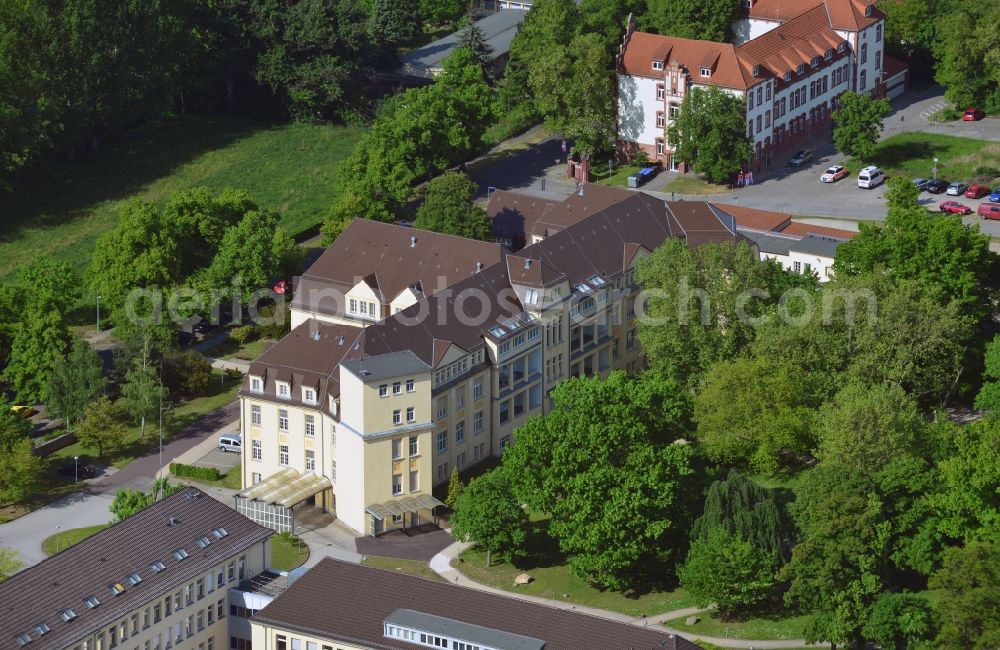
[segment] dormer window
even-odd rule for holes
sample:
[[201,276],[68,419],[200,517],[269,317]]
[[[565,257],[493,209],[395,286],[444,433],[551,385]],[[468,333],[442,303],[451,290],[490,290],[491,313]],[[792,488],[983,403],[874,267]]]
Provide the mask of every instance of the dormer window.
[[867,5],[865,8],[865,16],[869,18],[872,14],[872,5]]
[[805,66],[803,64],[799,64],[796,70],[797,74],[801,75],[803,74],[805,70]]
[[700,75],[703,77],[710,77],[711,73],[711,72],[710,68],[706,67],[701,67],[700,70]]
[[251,376],[250,381],[250,387],[253,392],[262,392],[262,381],[261,377]]
[[827,61],[831,60],[833,56],[833,50],[831,49],[827,49],[824,55],[824,59]]
[[332,415],[337,415],[337,402],[335,398],[331,396],[329,399],[329,408]]
[[820,64],[820,59],[818,56],[813,58],[811,64],[814,68],[819,66]]
[[754,66],[752,70],[752,73],[754,77],[759,77],[761,73],[761,69],[759,64]]
[[663,70],[664,68],[664,63],[663,61],[653,60],[652,63],[652,68],[655,70]]
[[307,403],[314,404],[316,403],[316,391],[311,388],[303,388],[303,401]]
[[786,71],[784,75],[784,81],[786,82],[790,82],[792,78],[792,74],[791,71]]
[[288,383],[284,382],[276,382],[277,391],[277,395],[279,398],[288,399],[290,398],[290,387]]
[[837,49],[838,53],[842,53],[845,52],[846,48],[846,42],[842,42],[838,45]]
[[525,303],[531,305],[535,305],[538,301],[539,293],[537,289],[526,289],[525,299]]

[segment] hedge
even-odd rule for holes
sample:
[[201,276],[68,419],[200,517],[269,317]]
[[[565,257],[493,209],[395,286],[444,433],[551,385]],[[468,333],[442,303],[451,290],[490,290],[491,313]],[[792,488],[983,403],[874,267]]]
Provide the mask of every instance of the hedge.
[[199,480],[212,481],[220,480],[222,476],[217,468],[202,467],[179,463],[170,463],[170,471],[174,476],[184,478],[191,478]]

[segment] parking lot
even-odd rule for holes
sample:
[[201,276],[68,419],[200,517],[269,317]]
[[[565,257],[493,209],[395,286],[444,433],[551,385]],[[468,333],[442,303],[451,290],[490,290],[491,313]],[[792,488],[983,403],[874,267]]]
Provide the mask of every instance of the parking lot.
[[214,467],[222,474],[226,473],[241,462],[241,454],[236,452],[224,452],[218,448],[214,448],[192,464],[201,467]]

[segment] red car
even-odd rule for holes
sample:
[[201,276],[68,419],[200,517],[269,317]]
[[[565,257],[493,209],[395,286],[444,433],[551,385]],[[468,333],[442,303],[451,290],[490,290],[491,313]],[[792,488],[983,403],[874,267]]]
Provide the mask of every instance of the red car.
[[963,121],[977,121],[981,119],[985,116],[984,112],[978,108],[970,107],[964,112],[963,117]]
[[978,184],[973,184],[965,191],[964,196],[971,199],[978,199],[989,194],[990,190],[989,188]]
[[972,210],[970,207],[956,201],[944,201],[939,206],[940,212],[944,213],[959,214],[964,215],[971,214]]
[[287,292],[291,292],[292,288],[292,282],[285,280],[280,280],[274,284],[272,288],[275,294],[283,295]]

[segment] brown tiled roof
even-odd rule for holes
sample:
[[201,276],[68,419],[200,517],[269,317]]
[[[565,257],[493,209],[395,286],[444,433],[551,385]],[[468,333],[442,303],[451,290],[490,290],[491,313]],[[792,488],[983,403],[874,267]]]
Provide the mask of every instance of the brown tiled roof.
[[260,623],[329,639],[386,650],[411,650],[413,643],[384,636],[384,619],[399,609],[407,609],[493,630],[544,640],[546,650],[697,650],[697,646],[680,637],[650,628],[627,624],[442,582],[324,558],[253,618]]
[[[734,45],[710,41],[689,39],[639,32],[632,32],[624,52],[623,63],[624,70],[631,75],[662,78],[662,71],[653,71],[652,60],[664,61],[668,65],[675,60],[686,67],[696,83],[744,90],[755,82],[752,76],[746,74],[739,64]],[[711,76],[707,78],[699,77],[699,70],[702,65],[712,68]]]
[[872,6],[872,16],[865,16],[865,7],[870,3],[863,0],[757,0],[748,13],[751,18],[783,22],[791,20],[818,6],[823,6],[829,17],[829,23],[833,28],[848,31],[855,31],[867,27],[884,18],[884,14],[877,7]]
[[[185,488],[125,520],[0,583],[0,648],[17,648],[17,635],[29,633],[31,650],[65,648],[92,632],[116,621],[126,614],[204,573],[212,567],[270,537],[274,533],[237,513],[234,509],[192,488]],[[73,609],[77,617],[66,623],[60,614],[67,609]],[[189,557],[178,561],[172,553],[177,548],[184,548]],[[44,622],[51,630],[40,636],[33,628]],[[101,603],[92,609],[83,601],[94,595]],[[167,567],[157,574],[149,566],[159,560]],[[116,596],[108,589],[117,582],[126,589]],[[195,541],[204,536],[211,542],[205,549],[199,548]],[[229,534],[219,539],[211,532],[220,526]],[[133,586],[127,579],[134,572],[142,581]],[[225,588],[215,592],[224,597]]]
[[487,208],[487,215],[492,221],[493,233],[501,237],[523,237],[525,233],[531,232],[536,221],[546,212],[554,206],[555,202],[524,194],[503,190],[496,190],[491,193]]
[[[819,3],[772,30],[739,46],[737,53],[744,70],[752,75],[753,66],[760,65],[762,69],[781,80],[786,72],[795,72],[800,64],[809,69],[813,58],[819,57],[821,66],[833,65],[839,59],[850,56],[849,50],[839,54],[836,47],[845,40],[831,26],[829,16],[824,5]],[[824,60],[827,50],[833,50],[833,58],[829,61]]]
[[448,286],[475,273],[478,261],[484,268],[500,262],[503,252],[500,244],[475,240],[363,219],[355,219],[300,278],[293,300],[292,307],[332,314],[337,313],[335,299],[311,305],[311,290],[318,289],[346,292],[362,278],[386,300],[390,301],[407,288],[419,285],[424,295]]
[[533,228],[530,232],[534,235],[546,237],[575,224],[595,214],[627,199],[635,194],[627,189],[595,184],[587,184],[582,187],[583,195],[575,193],[553,206],[536,221]]
[[791,222],[791,215],[781,212],[756,209],[743,206],[713,203],[714,207],[734,217],[739,228],[763,231],[779,230]]
[[783,235],[791,235],[803,237],[809,234],[824,235],[841,238],[851,239],[858,235],[858,232],[822,226],[818,226],[804,223],[794,222],[778,230]]
[[909,65],[887,54],[883,56],[883,78],[888,79],[909,68]]

